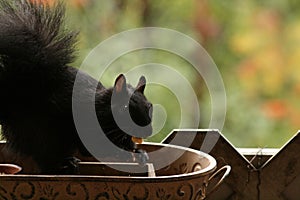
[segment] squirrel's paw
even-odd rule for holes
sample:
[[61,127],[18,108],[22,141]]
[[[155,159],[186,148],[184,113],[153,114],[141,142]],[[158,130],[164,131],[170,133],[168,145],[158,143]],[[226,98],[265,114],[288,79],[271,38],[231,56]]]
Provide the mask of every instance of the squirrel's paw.
[[74,157],[68,157],[66,158],[65,158],[60,168],[60,173],[63,174],[79,174],[79,168],[78,164],[80,161],[78,158]]
[[141,149],[135,149],[134,152],[133,156],[133,160],[134,162],[138,162],[139,164],[143,166],[146,165],[147,161],[148,163],[149,158],[148,153],[145,151]]

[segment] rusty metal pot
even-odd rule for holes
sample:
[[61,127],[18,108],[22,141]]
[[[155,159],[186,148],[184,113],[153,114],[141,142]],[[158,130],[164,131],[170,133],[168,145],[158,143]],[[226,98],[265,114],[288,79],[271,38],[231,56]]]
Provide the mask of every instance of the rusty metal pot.
[[[146,143],[139,146],[149,152],[149,163],[143,167],[135,163],[104,162],[84,162],[80,164],[81,175],[74,175],[70,176],[62,175],[53,176],[39,175],[4,175],[0,176],[0,197],[11,199],[109,199],[143,199],[147,200],[164,199],[191,199],[193,200],[204,199],[208,192],[207,188],[211,180],[218,174],[223,173],[222,178],[211,188],[216,188],[228,174],[230,170],[230,166],[224,166],[216,172],[216,160],[209,155],[202,152],[183,147],[165,144]],[[167,163],[169,160],[170,164],[163,166],[162,163]],[[120,167],[124,170],[115,170]]]

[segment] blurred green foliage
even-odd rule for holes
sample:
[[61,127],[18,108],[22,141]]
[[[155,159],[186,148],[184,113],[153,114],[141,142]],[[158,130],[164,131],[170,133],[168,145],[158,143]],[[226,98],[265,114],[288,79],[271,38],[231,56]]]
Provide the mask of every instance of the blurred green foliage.
[[[297,131],[300,124],[300,106],[297,101],[300,94],[300,76],[298,67],[300,54],[300,19],[297,10],[300,6],[297,1],[258,1],[248,0],[244,1],[198,0],[183,1],[179,0],[170,1],[144,0],[115,0],[111,1],[81,0],[70,0],[68,18],[71,25],[81,31],[79,47],[80,57],[77,62],[77,66],[91,49],[100,42],[114,34],[137,27],[154,26],[174,29],[190,36],[203,45],[215,62],[221,73],[225,84],[227,95],[227,115],[225,125],[222,132],[235,146],[252,147],[278,147],[284,144]],[[207,128],[210,118],[210,97],[202,78],[198,77],[192,67],[173,56],[161,53],[149,59],[145,59],[143,63],[155,61],[173,67],[189,79],[195,90],[200,101],[201,119],[200,128]],[[147,91],[150,100],[163,105],[168,115],[164,128],[153,139],[158,141],[174,128],[177,128],[180,120],[180,112],[175,96],[170,95],[169,91],[158,87],[154,88],[150,86]],[[135,60],[128,56],[119,60],[122,66],[128,66],[128,68],[112,67],[116,71],[110,73],[104,81],[108,85],[112,85],[116,73],[124,72],[134,66],[142,63],[139,59]],[[164,76],[162,73],[156,76]]]
[[[94,47],[114,34],[134,28],[149,26],[169,28],[179,31],[195,39],[205,48],[217,65],[222,75],[226,89],[227,97],[227,118],[222,132],[235,146],[244,147],[280,147],[298,131],[300,124],[300,105],[298,101],[300,94],[300,70],[299,66],[300,50],[300,15],[297,11],[300,7],[300,3],[295,0],[284,1],[278,0],[268,0],[264,1],[254,0],[234,1],[210,0],[190,0],[186,1],[178,0],[169,1],[147,0],[67,0],[67,25],[80,31],[78,46],[78,58],[73,65],[79,67],[83,60]],[[199,100],[201,115],[201,122],[198,128],[207,128],[210,118],[211,110],[210,95],[202,78],[194,71],[193,67],[182,59],[168,53],[155,51],[149,57],[145,57],[143,52],[125,55],[113,63],[111,67],[100,80],[107,86],[112,86],[117,73],[124,73],[136,66],[150,62],[162,63],[175,69],[189,80],[193,87]],[[153,103],[160,104],[164,107],[167,118],[163,128],[150,140],[159,141],[167,135],[173,128],[177,128],[180,121],[180,111],[178,101],[172,92],[166,88],[155,85],[149,85],[146,90],[146,94]],[[165,115],[161,110],[154,115],[154,125],[161,121]],[[157,76],[166,77],[168,74],[158,73]],[[188,128],[188,122],[183,126]],[[138,80],[129,80],[133,83]],[[88,73],[93,74],[93,69]],[[189,109],[196,105],[190,105]]]

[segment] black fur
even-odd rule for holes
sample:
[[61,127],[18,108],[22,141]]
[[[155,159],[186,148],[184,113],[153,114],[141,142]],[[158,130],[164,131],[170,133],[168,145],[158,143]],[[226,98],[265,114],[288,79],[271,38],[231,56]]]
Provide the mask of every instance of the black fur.
[[[95,104],[98,120],[107,137],[118,146],[125,150],[137,152],[135,145],[131,140],[131,134],[141,137],[147,137],[152,133],[151,125],[152,105],[147,100],[143,93],[146,82],[142,76],[136,88],[126,84],[125,76],[121,75],[116,79],[114,87],[106,89],[102,84],[85,73],[68,65],[74,60],[74,47],[77,33],[63,29],[64,7],[61,3],[52,6],[28,0],[0,0],[0,122],[2,126],[2,133],[10,148],[21,155],[31,156],[38,164],[42,173],[52,174],[65,172],[60,170],[65,167],[66,158],[70,158],[78,150],[84,153],[88,153],[80,141],[74,123],[72,112],[72,101],[80,101],[83,105],[92,102],[93,92],[92,88],[96,85]],[[120,129],[113,117],[111,108],[116,109],[123,122],[128,122],[128,118],[123,117],[122,108],[128,108],[132,119],[137,125],[147,127],[143,133],[138,129],[128,128],[129,132]],[[80,99],[72,99],[73,86],[77,74],[78,74]],[[116,102],[111,103],[112,93],[119,95]],[[72,161],[70,165],[74,165],[76,159],[67,159]],[[129,106],[125,99],[130,96]]]

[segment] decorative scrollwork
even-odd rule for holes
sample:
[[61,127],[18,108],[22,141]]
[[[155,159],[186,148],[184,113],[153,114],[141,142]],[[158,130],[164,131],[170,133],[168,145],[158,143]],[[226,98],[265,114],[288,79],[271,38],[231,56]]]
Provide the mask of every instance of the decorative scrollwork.
[[[149,190],[145,185],[141,184],[133,184],[131,185],[130,185],[125,195],[125,196],[127,199],[142,200],[147,200],[149,196]],[[137,191],[140,191],[137,193],[141,195],[140,196],[136,196],[137,194],[136,190]]]
[[121,192],[115,187],[112,187],[112,192],[113,196],[117,199],[115,200],[121,200],[122,196]]
[[177,175],[178,174],[184,174],[190,172],[188,171],[188,167],[187,163],[182,163],[177,167],[179,168],[174,168],[174,169]]
[[192,172],[194,172],[198,171],[202,169],[202,167],[200,163],[195,163],[192,168]]
[[190,182],[181,183],[176,192],[169,190],[171,188],[157,187],[155,191],[150,192],[153,188],[151,185],[147,184],[132,183],[128,185],[122,185],[118,184],[114,185],[101,185],[97,186],[97,192],[94,190],[88,191],[90,183],[73,182],[64,184],[56,187],[54,184],[46,182],[18,182],[13,185],[6,187],[2,184],[0,187],[0,200],[29,200],[36,199],[43,200],[70,199],[83,199],[87,200],[91,199],[98,200],[107,200],[111,199],[122,200],[150,200],[154,199],[161,200],[169,200],[174,199],[179,200],[183,200],[187,199],[192,200],[200,200],[205,198],[205,190],[206,188],[204,184],[194,184]]
[[40,193],[42,197],[40,197],[40,200],[54,200],[58,197],[59,193],[60,192],[55,191],[54,187],[53,186],[49,184],[43,185],[40,183],[37,184],[37,185]]
[[203,188],[200,188],[196,194],[194,199],[197,200],[201,200],[205,199],[206,196],[205,191]]
[[95,200],[106,200],[104,199],[109,200],[110,198],[110,197],[108,193],[107,192],[103,192],[99,194],[95,197]]
[[192,185],[190,184],[185,184],[187,185],[183,185],[179,187],[177,191],[177,195],[180,197],[183,197],[183,199],[192,199],[194,190]]
[[27,199],[25,200],[33,199],[36,192],[34,184],[30,182],[17,182],[13,188],[12,192],[10,193],[11,197],[13,200],[22,199]]
[[[125,192],[120,192],[120,190],[118,188],[114,187],[112,187],[112,193],[115,198],[115,199],[120,200],[132,200],[130,199],[139,200],[145,200],[149,199],[149,189],[145,186],[141,184],[131,184]],[[137,190],[138,192],[138,193],[136,192]],[[137,196],[138,195],[140,196]]]
[[171,199],[171,195],[166,193],[165,189],[161,188],[158,188],[156,192],[156,197],[160,200],[167,200]]
[[[66,188],[66,193],[71,196],[76,197],[80,197],[80,199],[90,200],[89,199],[89,193],[85,185],[81,183],[69,183]],[[73,189],[78,187],[78,185],[81,189],[82,190],[75,189]]]
[[[198,188],[198,185],[196,186],[190,183],[187,183],[187,184],[180,186],[177,191],[177,195],[183,199],[198,200],[206,199],[205,198],[205,187],[203,184],[202,187]],[[178,199],[177,197],[176,199]]]
[[4,200],[8,200],[9,198],[7,196],[8,192],[2,187],[0,185],[0,198]]

